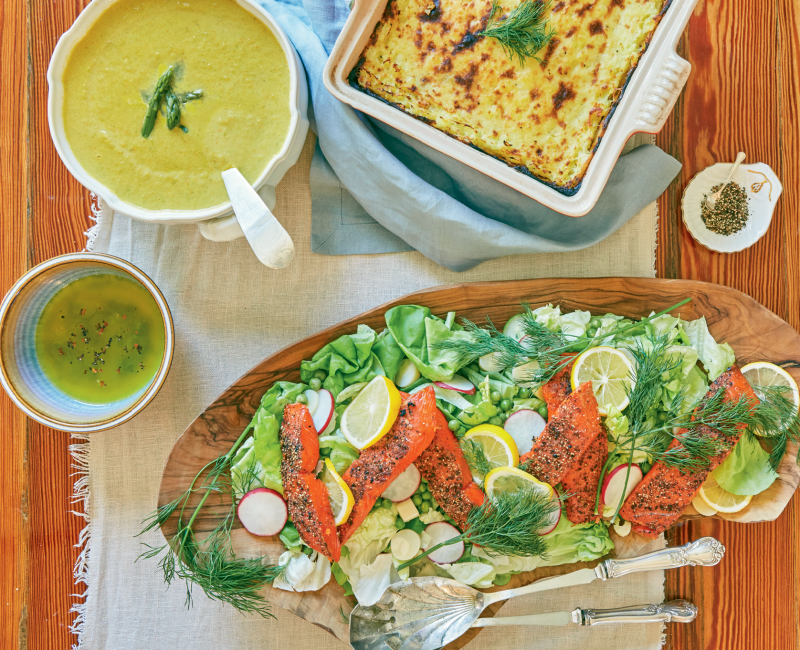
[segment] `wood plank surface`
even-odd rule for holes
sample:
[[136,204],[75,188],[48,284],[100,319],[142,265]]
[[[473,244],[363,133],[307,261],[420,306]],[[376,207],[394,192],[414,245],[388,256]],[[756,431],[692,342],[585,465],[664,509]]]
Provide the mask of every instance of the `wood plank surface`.
[[[657,144],[684,163],[683,172],[659,201],[660,220],[657,268],[659,277],[701,279],[731,286],[745,292],[800,329],[800,121],[798,117],[800,90],[800,0],[701,0],[678,50],[692,63],[693,72]],[[83,248],[90,198],[62,166],[49,139],[46,115],[46,67],[54,45],[85,4],[85,0],[3,0],[0,4],[0,228],[0,291],[5,291],[28,267],[53,256]],[[67,649],[75,641],[68,628],[74,591],[72,568],[81,521],[69,513],[72,481],[67,452],[68,436],[27,422],[2,394],[0,398],[0,425],[6,446],[0,458],[0,551],[4,561],[0,576],[0,648]],[[669,647],[689,650],[751,648],[779,650],[800,649],[800,508],[797,496],[776,523],[743,525],[717,521],[690,522],[670,534],[670,542],[681,543],[705,534],[717,535],[729,551],[718,568],[670,573],[667,578],[667,597],[691,597],[702,609],[699,623],[670,628]],[[680,220],[679,203],[686,182],[709,163],[732,159],[740,148],[747,152],[749,161],[767,162],[777,172],[785,188],[770,231],[752,250],[734,255],[722,255],[704,250],[688,235]]]

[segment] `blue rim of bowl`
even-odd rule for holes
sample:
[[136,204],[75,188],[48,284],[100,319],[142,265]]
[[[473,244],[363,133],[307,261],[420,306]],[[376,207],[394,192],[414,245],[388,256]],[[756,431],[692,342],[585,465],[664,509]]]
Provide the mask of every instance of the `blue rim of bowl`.
[[147,289],[157,303],[163,320],[165,331],[165,353],[156,376],[144,394],[123,412],[101,421],[84,424],[69,423],[54,419],[32,408],[19,394],[8,377],[4,360],[0,354],[0,384],[18,408],[32,419],[51,428],[72,433],[86,433],[110,429],[131,419],[148,405],[161,389],[171,366],[174,350],[174,326],[170,309],[164,296],[152,279],[134,265],[118,257],[97,253],[72,253],[53,258],[34,267],[24,274],[11,288],[0,303],[0,335],[4,328],[9,309],[20,292],[33,278],[61,265],[77,262],[94,262],[107,265],[124,271],[137,280]]

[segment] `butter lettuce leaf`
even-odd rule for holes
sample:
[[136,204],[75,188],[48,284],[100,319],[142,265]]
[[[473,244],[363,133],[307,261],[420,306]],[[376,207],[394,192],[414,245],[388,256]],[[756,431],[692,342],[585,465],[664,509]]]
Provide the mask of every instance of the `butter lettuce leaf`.
[[715,380],[735,363],[735,355],[731,347],[726,343],[718,344],[709,331],[705,317],[699,319],[683,323],[683,330],[689,340],[689,344],[696,350],[711,381]]
[[745,432],[740,439],[729,456],[718,467],[713,470],[712,475],[723,489],[733,494],[740,495],[756,495],[770,487],[778,475],[771,467],[769,461],[769,455],[760,445],[756,437],[749,432]]
[[544,537],[548,544],[547,557],[541,561],[540,566],[552,566],[583,561],[589,561],[602,557],[614,549],[607,527],[602,523],[571,524],[563,511],[562,516],[555,529]]
[[385,317],[388,329],[397,344],[413,362],[422,375],[431,381],[442,381],[450,379],[461,366],[456,361],[456,356],[452,351],[444,350],[438,347],[443,341],[459,339],[469,341],[472,336],[457,326],[449,327],[444,321],[437,317],[426,307],[411,305],[399,305],[386,312]]
[[311,360],[301,361],[301,379],[307,383],[318,369],[328,374],[322,386],[331,391],[335,399],[345,386],[356,383],[370,381],[376,374],[373,368],[375,357],[371,350],[377,339],[376,332],[366,325],[360,323],[355,334],[345,335],[326,345],[313,356]]

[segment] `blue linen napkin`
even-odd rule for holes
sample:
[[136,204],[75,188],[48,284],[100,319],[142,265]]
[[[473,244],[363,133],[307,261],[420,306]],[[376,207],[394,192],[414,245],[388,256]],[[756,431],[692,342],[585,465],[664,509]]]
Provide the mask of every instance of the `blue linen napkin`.
[[455,271],[464,271],[484,261],[511,254],[565,252],[590,247],[610,235],[663,192],[681,168],[680,163],[653,145],[643,145],[620,157],[595,208],[583,218],[572,218],[556,212],[506,186],[396,130],[353,109],[333,97],[323,85],[322,74],[327,57],[350,11],[346,0],[258,0],[285,30],[303,62],[308,77],[313,114],[312,127],[318,137],[311,170],[312,216],[312,250],[320,254],[335,255],[396,252],[417,249],[432,260]]

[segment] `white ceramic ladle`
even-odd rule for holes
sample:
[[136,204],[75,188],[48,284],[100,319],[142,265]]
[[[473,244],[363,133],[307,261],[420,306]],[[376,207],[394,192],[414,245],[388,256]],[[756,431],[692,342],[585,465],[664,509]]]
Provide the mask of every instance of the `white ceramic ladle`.
[[265,203],[237,168],[231,168],[221,174],[238,223],[252,249],[261,263],[271,268],[277,269],[286,268],[294,257],[295,251],[293,242],[286,230],[278,221]]

